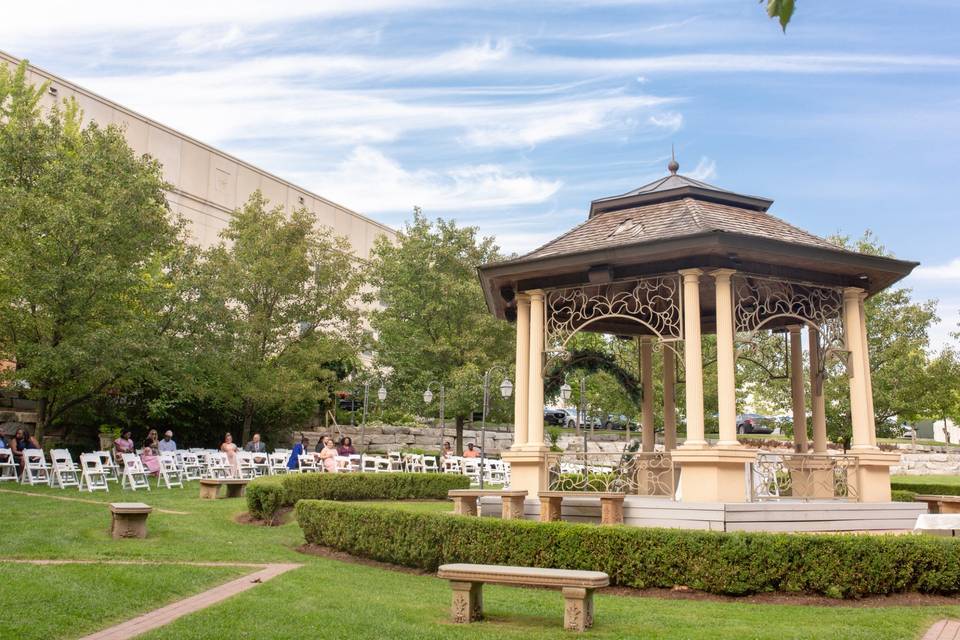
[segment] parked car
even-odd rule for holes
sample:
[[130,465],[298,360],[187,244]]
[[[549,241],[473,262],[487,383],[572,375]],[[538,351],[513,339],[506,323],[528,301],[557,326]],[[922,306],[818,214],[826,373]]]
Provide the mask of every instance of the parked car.
[[758,414],[753,413],[751,414],[742,414],[737,416],[737,434],[771,434],[774,429],[770,419]]
[[604,428],[615,430],[625,430],[629,427],[632,432],[638,429],[638,425],[635,421],[631,420],[626,416],[622,414],[619,415],[609,414],[604,423]]
[[544,423],[548,425],[563,426],[567,426],[568,415],[566,411],[562,409],[544,407]]

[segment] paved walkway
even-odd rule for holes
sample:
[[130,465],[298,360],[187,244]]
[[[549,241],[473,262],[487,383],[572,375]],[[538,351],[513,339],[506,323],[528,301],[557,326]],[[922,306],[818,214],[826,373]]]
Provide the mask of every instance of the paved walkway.
[[0,564],[5,562],[44,565],[83,564],[157,565],[230,566],[261,568],[259,570],[195,595],[84,637],[80,640],[126,640],[171,623],[181,617],[208,607],[254,587],[273,578],[304,565],[292,563],[275,563],[271,564],[232,562],[150,562],[117,560],[113,561],[79,560],[54,560],[4,559],[0,558]]
[[921,640],[960,640],[960,620],[949,620],[945,619],[937,622],[927,631]]
[[[35,497],[90,504],[106,507],[111,503],[107,502],[80,498],[75,498],[30,492],[17,490],[5,489],[0,489],[0,493],[5,493]],[[189,512],[185,512],[158,508],[153,508],[156,512],[161,513],[179,515],[190,515]]]

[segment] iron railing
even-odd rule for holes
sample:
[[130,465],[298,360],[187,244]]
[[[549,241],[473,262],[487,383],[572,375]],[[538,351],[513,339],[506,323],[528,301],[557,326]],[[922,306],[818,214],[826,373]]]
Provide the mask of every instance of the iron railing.
[[749,484],[752,502],[786,499],[801,500],[841,500],[855,502],[859,501],[859,494],[856,483],[858,461],[856,456],[842,455],[761,452],[754,463],[750,465]]
[[665,452],[632,452],[616,453],[594,452],[565,452],[551,455],[548,460],[549,490],[562,491],[619,492],[634,495],[647,495],[674,498],[678,479],[678,471],[674,466],[671,455]]

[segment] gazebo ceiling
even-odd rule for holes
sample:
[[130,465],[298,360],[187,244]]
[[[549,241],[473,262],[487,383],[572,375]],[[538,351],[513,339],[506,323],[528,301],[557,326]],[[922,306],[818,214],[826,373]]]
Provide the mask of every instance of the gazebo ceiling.
[[[489,309],[498,317],[512,320],[513,297],[519,291],[573,286],[676,271],[685,268],[727,268],[758,275],[835,286],[859,286],[872,295],[908,275],[918,263],[849,251],[767,213],[772,200],[729,192],[676,173],[677,165],[672,161],[670,175],[623,195],[594,200],[587,221],[529,253],[514,259],[480,266],[478,270]],[[705,313],[712,311],[708,291],[701,292]]]

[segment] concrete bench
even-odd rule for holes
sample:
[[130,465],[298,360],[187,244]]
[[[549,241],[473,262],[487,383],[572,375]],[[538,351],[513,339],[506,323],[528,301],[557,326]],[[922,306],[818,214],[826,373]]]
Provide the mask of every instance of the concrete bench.
[[956,537],[958,529],[960,531],[960,514],[950,514],[936,513],[934,514],[922,514],[918,516],[914,529],[915,532],[952,537]]
[[466,623],[482,620],[482,586],[486,583],[527,586],[561,588],[565,602],[564,613],[564,629],[582,631],[593,625],[593,590],[609,585],[609,576],[604,572],[473,564],[446,564],[439,568],[438,577],[449,580],[453,591],[451,614],[454,623]]
[[245,488],[250,480],[236,479],[202,479],[200,482],[200,499],[218,499],[221,485],[226,487],[226,498],[236,498],[243,497],[245,493]]
[[500,497],[502,501],[502,519],[523,519],[524,502],[528,492],[524,490],[478,490],[466,489],[464,490],[448,490],[448,496],[453,499],[455,514],[476,516],[478,512],[478,498],[486,496]]
[[541,505],[540,520],[544,522],[561,521],[561,509],[563,500],[570,497],[581,498],[599,498],[601,505],[601,524],[606,525],[620,524],[624,523],[623,505],[626,494],[613,492],[579,492],[557,491],[543,491],[538,494]]
[[955,514],[960,513],[960,496],[944,495],[918,495],[913,498],[918,502],[923,502],[927,504],[929,512],[933,514]]
[[143,503],[110,503],[109,507],[111,512],[111,535],[113,539],[134,538],[147,538],[147,532],[146,521],[153,508]]

